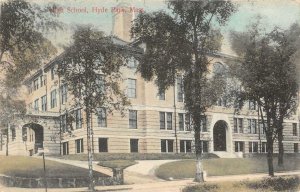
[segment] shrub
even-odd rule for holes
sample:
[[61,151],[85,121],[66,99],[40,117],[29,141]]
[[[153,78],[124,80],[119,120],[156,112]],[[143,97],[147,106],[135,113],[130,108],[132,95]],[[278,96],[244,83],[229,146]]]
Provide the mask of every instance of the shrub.
[[298,188],[300,184],[300,180],[298,176],[291,176],[287,177],[282,177],[268,178],[258,181],[254,181],[246,183],[246,186],[253,189],[271,189],[275,191],[285,191],[294,190]]
[[[195,154],[188,154],[178,153],[180,154],[171,153],[167,154],[163,153],[99,153],[94,155],[93,159],[96,161],[103,161],[118,160],[122,159],[123,160],[160,160],[185,159],[195,159]],[[72,154],[70,155],[62,156],[61,158],[65,159],[76,160],[87,161],[87,154]],[[218,156],[214,154],[208,153],[204,153],[203,155],[203,159],[219,158],[218,157]]]
[[219,188],[219,186],[215,184],[198,184],[200,185],[195,185],[186,187],[181,191],[185,192],[217,192]]

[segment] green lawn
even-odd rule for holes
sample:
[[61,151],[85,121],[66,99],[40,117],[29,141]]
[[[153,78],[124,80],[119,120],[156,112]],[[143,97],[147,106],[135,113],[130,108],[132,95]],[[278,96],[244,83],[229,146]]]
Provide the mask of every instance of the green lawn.
[[[21,156],[0,156],[0,174],[19,177],[25,177],[36,178],[43,177],[44,172],[43,171],[43,163],[42,158],[38,158]],[[77,177],[88,177],[88,170],[86,169],[53,161],[46,160],[46,169],[47,177],[55,177],[53,178],[62,177],[68,177],[72,178]],[[95,177],[108,176],[98,172],[94,172]]]
[[[208,176],[237,175],[240,174],[263,173],[268,171],[267,163],[266,158],[249,158],[223,159],[206,159],[202,161],[204,169],[207,173]],[[157,176],[163,179],[168,179],[171,177],[175,179],[189,178],[193,178],[195,175],[195,160],[183,160],[181,161],[171,162],[160,166],[156,171]],[[275,171],[283,171],[300,170],[300,158],[285,158],[285,164],[284,168],[277,168],[277,162],[274,160]]]
[[136,162],[132,160],[112,160],[110,161],[100,161],[98,164],[98,165],[111,168],[119,168],[124,169],[137,163],[138,162]]

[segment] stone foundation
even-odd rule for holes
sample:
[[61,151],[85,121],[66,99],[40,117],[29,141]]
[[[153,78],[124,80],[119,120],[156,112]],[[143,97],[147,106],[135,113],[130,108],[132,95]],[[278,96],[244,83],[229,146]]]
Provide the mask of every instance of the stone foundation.
[[[0,175],[0,183],[5,186],[10,187],[32,188],[43,188],[45,187],[45,183],[43,178],[30,178],[14,177],[2,175]],[[47,187],[50,188],[71,188],[84,187],[88,187],[89,183],[89,182],[88,178],[84,177],[80,178],[47,178]],[[100,178],[95,178],[95,185],[98,186],[118,185],[123,184],[123,180],[117,177],[98,177]]]

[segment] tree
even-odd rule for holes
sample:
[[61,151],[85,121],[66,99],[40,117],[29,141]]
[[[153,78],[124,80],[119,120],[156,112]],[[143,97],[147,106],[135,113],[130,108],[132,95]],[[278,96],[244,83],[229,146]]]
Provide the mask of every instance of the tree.
[[4,84],[10,87],[15,87],[19,86],[24,77],[28,74],[28,72],[39,67],[43,61],[47,60],[50,56],[54,54],[56,50],[49,40],[48,40],[43,36],[42,32],[51,29],[58,29],[60,26],[48,10],[49,7],[42,8],[35,4],[31,4],[23,0],[10,0],[1,4],[0,19],[0,66],[6,73],[7,79]]
[[298,86],[296,79],[295,64],[290,60],[297,50],[295,45],[289,39],[287,35],[287,31],[282,31],[276,28],[270,32],[265,32],[260,26],[259,20],[249,26],[246,32],[232,32],[231,37],[232,47],[239,56],[240,62],[240,66],[234,66],[238,68],[236,75],[240,80],[243,88],[242,92],[240,95],[242,100],[252,100],[257,102],[261,119],[266,136],[267,142],[267,156],[269,172],[269,176],[274,176],[273,159],[273,145],[275,140],[278,139],[279,143],[279,148],[283,154],[282,136],[283,124],[283,119],[290,116],[292,112],[296,109],[296,103],[294,99],[297,96]]
[[55,53],[56,49],[52,46],[51,42],[44,37],[42,32],[51,29],[58,29],[60,25],[48,10],[49,6],[42,8],[36,5],[23,0],[8,0],[0,4],[0,69],[1,73],[0,86],[0,90],[1,94],[0,99],[0,121],[2,121],[6,124],[10,124],[15,113],[24,113],[25,106],[25,102],[19,100],[19,89],[24,78],[31,70],[36,69],[46,60]]
[[185,109],[190,114],[193,123],[195,140],[195,147],[197,163],[195,181],[199,182],[203,181],[203,171],[201,161],[202,150],[200,136],[200,131],[201,117],[205,112],[207,108],[214,104],[220,94],[223,90],[221,77],[217,75],[210,79],[208,75],[208,66],[210,62],[208,55],[214,53],[220,49],[221,41],[222,37],[219,30],[213,28],[213,24],[225,24],[229,17],[235,9],[233,3],[226,1],[194,1],[180,0],[178,1],[170,1],[168,4],[172,14],[161,11],[150,13],[146,13],[140,14],[134,22],[131,32],[133,37],[146,44],[146,49],[143,55],[139,59],[140,64],[138,69],[144,79],[151,81],[155,76],[158,87],[162,91],[175,84],[178,75],[182,75],[184,86],[184,95]]
[[73,36],[73,43],[65,49],[65,51],[60,59],[61,64],[58,67],[58,74],[63,77],[63,80],[68,86],[69,91],[74,95],[74,108],[79,108],[83,107],[85,111],[85,116],[87,127],[87,140],[89,167],[90,189],[94,191],[93,177],[92,162],[93,156],[91,146],[91,137],[92,133],[91,120],[91,114],[94,113],[98,114],[104,109],[108,111],[117,110],[123,112],[124,107],[130,103],[119,86],[122,81],[122,76],[120,72],[120,68],[125,65],[130,51],[127,47],[113,43],[113,37],[106,37],[103,32],[98,31],[89,26],[79,26]]

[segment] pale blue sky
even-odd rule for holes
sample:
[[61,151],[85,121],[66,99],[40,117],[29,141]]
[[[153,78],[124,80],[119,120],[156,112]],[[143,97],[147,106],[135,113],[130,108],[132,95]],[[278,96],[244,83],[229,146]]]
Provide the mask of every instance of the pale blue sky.
[[[270,29],[276,25],[282,28],[287,28],[290,24],[300,20],[300,0],[267,0],[261,1],[242,0],[238,1],[234,1],[238,6],[238,10],[233,14],[228,23],[222,30],[225,37],[223,50],[230,53],[227,35],[228,30],[236,30],[240,31],[245,30],[245,28],[249,23],[253,17],[259,14],[263,17],[263,21],[266,27]],[[111,8],[117,5],[121,1],[113,0],[55,0],[48,0],[48,2],[54,2],[65,9],[60,15],[59,19],[65,23],[69,27],[74,26],[74,24],[91,24],[100,30],[104,31],[108,34],[110,34],[112,27],[112,17]],[[127,0],[133,7],[142,8],[147,12],[159,10],[167,10],[167,7],[163,0]],[[51,38],[57,42],[64,43],[68,41],[71,33],[71,30],[66,32],[61,32],[57,34],[51,34]],[[68,13],[67,8],[69,7],[82,8],[86,7],[88,13]],[[108,8],[108,13],[101,13],[99,14],[91,12],[93,7],[103,8],[101,7]],[[45,3],[45,1],[39,0],[31,0],[39,4]]]

